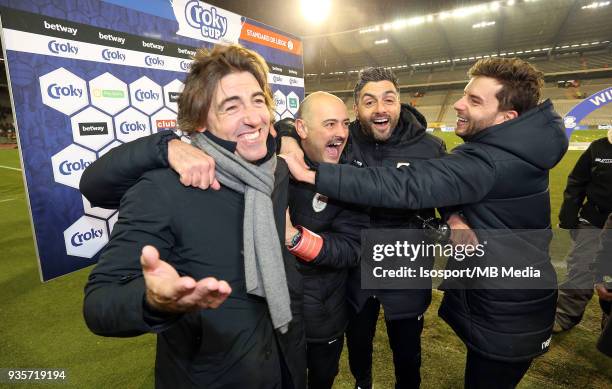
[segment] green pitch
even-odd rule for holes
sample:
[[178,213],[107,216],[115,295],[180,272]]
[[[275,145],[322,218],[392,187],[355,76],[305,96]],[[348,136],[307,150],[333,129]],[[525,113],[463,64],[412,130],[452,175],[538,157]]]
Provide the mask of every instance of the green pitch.
[[[68,383],[57,387],[86,388],[150,388],[154,385],[153,373],[155,346],[155,336],[149,335],[124,339],[98,337],[90,333],[84,323],[81,313],[83,290],[89,271],[85,269],[44,284],[40,282],[21,172],[0,167],[0,292],[3,302],[0,306],[0,368],[46,368],[67,369]],[[599,333],[600,310],[594,298],[588,307],[584,321],[572,331],[554,337],[550,352],[535,361],[519,388],[603,388],[612,386],[612,360],[597,352],[594,345]],[[442,293],[435,291],[433,301],[426,315],[422,341],[423,351],[422,375],[424,388],[462,388],[465,348],[448,326],[436,316]],[[376,389],[392,388],[394,383],[392,359],[388,345],[383,321],[381,315],[374,346],[374,379]],[[552,220],[555,224],[566,179],[581,151],[569,151],[563,160],[551,173]],[[344,351],[340,373],[336,380],[336,388],[352,388],[353,383]],[[19,168],[19,157],[16,150],[0,150],[0,166]],[[606,135],[604,131],[581,131],[578,141],[593,140]],[[446,140],[449,149],[460,143],[460,139],[450,133],[435,133]],[[567,242],[556,249],[561,257],[567,249]]]

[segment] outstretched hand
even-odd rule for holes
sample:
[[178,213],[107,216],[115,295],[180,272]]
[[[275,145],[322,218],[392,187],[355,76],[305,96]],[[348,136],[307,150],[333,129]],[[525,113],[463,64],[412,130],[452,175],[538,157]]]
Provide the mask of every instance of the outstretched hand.
[[215,160],[201,150],[182,141],[177,139],[172,139],[168,144],[168,160],[170,167],[178,173],[180,177],[180,181],[183,185],[196,187],[202,189],[208,189],[209,187],[215,190],[220,190],[220,185],[215,176]]
[[147,302],[151,308],[163,312],[180,313],[207,308],[217,308],[225,301],[232,291],[227,281],[220,281],[212,277],[208,277],[197,281],[188,276],[180,276],[173,266],[159,258],[159,251],[152,246],[146,246],[142,248],[141,263],[146,286],[146,296]]

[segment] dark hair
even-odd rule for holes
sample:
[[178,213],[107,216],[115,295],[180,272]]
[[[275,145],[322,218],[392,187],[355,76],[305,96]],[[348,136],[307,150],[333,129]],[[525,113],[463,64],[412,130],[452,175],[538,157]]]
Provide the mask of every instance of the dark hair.
[[535,107],[539,103],[541,95],[541,90],[544,84],[542,72],[537,70],[534,66],[527,62],[517,58],[488,58],[479,60],[469,69],[468,74],[469,78],[478,77],[489,77],[498,81],[502,86],[501,90],[495,95],[499,102],[499,110],[505,111],[510,110],[515,110],[519,115],[528,110]]
[[354,88],[354,100],[356,105],[359,98],[360,92],[363,88],[368,82],[389,81],[394,85],[395,89],[399,92],[399,85],[398,78],[392,70],[381,67],[370,67],[360,70],[357,82]]
[[221,79],[230,73],[239,72],[249,72],[254,76],[264,93],[264,98],[273,118],[273,101],[271,91],[267,81],[268,73],[268,66],[262,57],[255,52],[235,44],[230,46],[216,45],[212,50],[204,49],[198,49],[186,78],[184,88],[178,100],[178,111],[177,120],[179,129],[186,133],[192,133],[206,124],[208,112],[211,105],[216,88]]

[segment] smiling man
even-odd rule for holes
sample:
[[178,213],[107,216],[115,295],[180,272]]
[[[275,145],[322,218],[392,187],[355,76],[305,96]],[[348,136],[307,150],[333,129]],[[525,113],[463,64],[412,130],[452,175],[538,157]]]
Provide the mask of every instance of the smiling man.
[[236,45],[215,47],[212,51],[198,50],[178,102],[178,123],[181,130],[191,135],[192,144],[215,158],[218,180],[224,185],[217,191],[206,191],[183,186],[175,172],[170,169],[150,170],[122,198],[119,211],[121,216],[114,227],[111,239],[90,276],[85,289],[84,314],[87,325],[97,335],[123,337],[151,333],[157,333],[156,388],[305,388],[305,351],[303,325],[301,321],[301,279],[295,267],[295,260],[284,247],[288,175],[283,162],[277,163],[275,142],[271,135],[272,100],[267,78],[267,66],[259,54]]
[[[528,63],[518,59],[492,58],[478,61],[469,71],[470,80],[462,97],[453,105],[458,115],[456,132],[466,142],[456,147],[450,154],[441,158],[419,161],[399,167],[358,169],[344,165],[321,164],[316,172],[305,169],[295,155],[286,156],[293,176],[302,181],[315,184],[318,192],[343,201],[367,205],[414,209],[464,204],[460,207],[466,220],[473,229],[550,229],[549,170],[561,160],[568,146],[561,118],[554,111],[550,100],[538,105],[544,76]],[[504,291],[455,289],[446,290],[439,313],[465,343],[468,349],[465,377],[465,388],[514,388],[528,369],[533,358],[548,350],[555,314],[556,290],[510,290]],[[378,133],[385,133],[382,121],[379,128]]]
[[[425,132],[427,125],[424,117],[415,108],[400,102],[399,80],[391,70],[379,67],[362,69],[354,88],[355,113],[357,117],[349,126],[350,136],[342,162],[358,167],[372,167],[408,165],[415,161],[438,157],[445,154],[445,142]],[[349,354],[349,366],[355,380],[355,388],[370,389],[373,381],[372,368],[373,343],[381,305],[384,309],[388,340],[392,351],[397,389],[418,387],[420,383],[421,349],[421,335],[423,328],[423,314],[431,302],[431,290],[366,290],[361,288],[360,269],[351,269],[348,281],[348,300],[350,304],[350,319],[346,334]],[[434,217],[434,209],[408,210],[391,209],[384,205],[360,208],[369,215],[368,228],[398,228],[421,229],[423,225],[422,220]],[[294,152],[289,138],[283,137],[283,152]]]
[[[287,221],[286,244],[298,260],[298,269],[303,276],[304,294],[304,316],[307,346],[308,383],[309,389],[331,389],[339,368],[339,363],[344,341],[344,335],[348,322],[348,304],[346,299],[347,279],[349,269],[358,267],[359,259],[359,245],[361,229],[367,227],[369,220],[367,215],[358,211],[354,207],[318,194],[312,185],[308,185],[292,180],[290,185],[289,206],[289,217]],[[308,95],[301,103],[294,126],[291,119],[286,119],[276,127],[291,127],[285,130],[297,130],[307,164],[314,166],[321,162],[338,163],[348,138],[349,117],[344,102],[337,97],[325,92],[315,92]],[[279,128],[279,133],[286,131]]]

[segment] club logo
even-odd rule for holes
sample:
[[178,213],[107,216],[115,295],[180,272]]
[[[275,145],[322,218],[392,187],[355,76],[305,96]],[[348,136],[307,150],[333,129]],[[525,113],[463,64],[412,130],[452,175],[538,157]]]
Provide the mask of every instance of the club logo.
[[313,198],[312,203],[313,210],[318,213],[318,212],[322,212],[326,207],[328,202],[328,197],[320,194],[316,193]]
[[155,121],[157,130],[175,130],[176,128],[176,120],[170,119],[160,119]]

